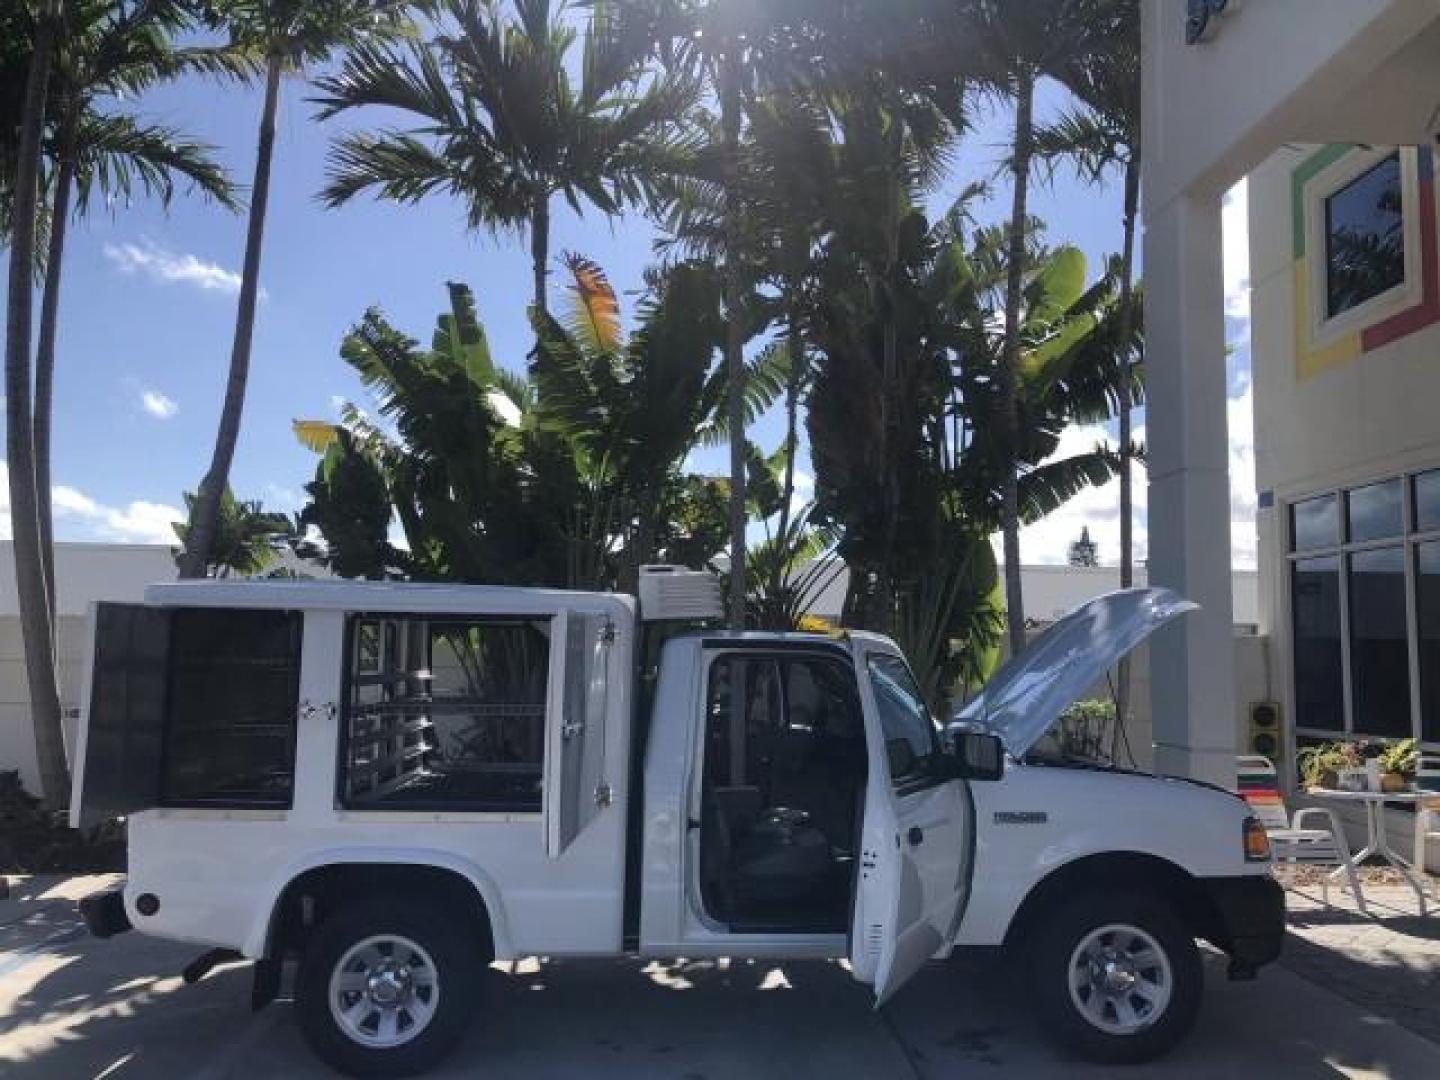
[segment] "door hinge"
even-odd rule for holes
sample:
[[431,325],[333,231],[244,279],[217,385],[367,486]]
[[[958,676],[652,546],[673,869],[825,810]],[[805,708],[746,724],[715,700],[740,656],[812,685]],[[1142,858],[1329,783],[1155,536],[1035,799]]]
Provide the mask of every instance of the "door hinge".
[[608,783],[602,781],[596,786],[594,797],[596,806],[602,808],[606,808],[613,804],[613,793],[611,787]]
[[583,721],[564,723],[561,728],[562,740],[569,740],[577,737],[583,734],[586,725]]
[[336,717],[337,708],[335,704],[330,702],[318,704],[305,700],[299,703],[297,710],[298,719],[303,722],[312,722],[318,715],[327,720],[332,720]]

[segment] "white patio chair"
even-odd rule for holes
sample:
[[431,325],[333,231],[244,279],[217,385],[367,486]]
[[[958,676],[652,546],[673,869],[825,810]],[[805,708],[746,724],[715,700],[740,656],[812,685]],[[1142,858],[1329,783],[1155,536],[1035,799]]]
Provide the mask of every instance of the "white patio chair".
[[[1319,807],[1303,808],[1290,816],[1280,790],[1275,765],[1266,757],[1249,755],[1237,757],[1238,792],[1264,827],[1269,838],[1274,860],[1277,864],[1327,866],[1343,869],[1359,911],[1369,914],[1342,824],[1332,809]],[[1327,905],[1330,874],[1321,877],[1322,898]],[[1312,827],[1310,822],[1323,822],[1324,827]]]
[[1440,754],[1421,754],[1418,759],[1415,782],[1417,790],[1435,792],[1435,797],[1422,800],[1416,805],[1415,828],[1414,868],[1418,873],[1428,872],[1427,854],[1428,840],[1440,838]]

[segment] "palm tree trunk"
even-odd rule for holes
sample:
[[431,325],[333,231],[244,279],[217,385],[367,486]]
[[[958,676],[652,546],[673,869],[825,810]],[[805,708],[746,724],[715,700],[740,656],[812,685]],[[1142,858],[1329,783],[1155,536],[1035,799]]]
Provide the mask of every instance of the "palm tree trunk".
[[1017,372],[1020,358],[1019,334],[1025,267],[1028,184],[1033,148],[1033,114],[1034,72],[1022,65],[1016,79],[1016,117],[1012,159],[1013,195],[1010,229],[1003,351],[998,380],[1000,396],[1000,439],[1003,472],[1002,511],[1003,550],[1009,648],[1013,656],[1024,650],[1026,642],[1019,541]]
[[60,138],[59,155],[37,345],[32,428],[38,524],[42,570],[49,611],[55,612],[55,586],[51,468],[51,444],[54,377],[63,258],[75,173],[77,111],[73,106],[67,110]]
[[[1121,355],[1125,365],[1120,382],[1118,409],[1121,469],[1120,480],[1120,588],[1131,588],[1134,576],[1133,554],[1132,413],[1132,405],[1128,349],[1133,323],[1133,265],[1140,178],[1140,162],[1133,154],[1125,168],[1123,239],[1121,265],[1120,310],[1118,316]],[[1118,740],[1129,713],[1131,666],[1128,654],[1120,662],[1117,674],[1116,701],[1116,726],[1111,744]],[[1112,744],[1112,760],[1118,748]]]
[[785,441],[786,455],[782,486],[782,501],[778,533],[783,542],[787,535],[792,515],[792,505],[794,494],[795,458],[798,447],[798,399],[804,371],[804,343],[795,309],[796,305],[791,302],[787,329],[787,348],[790,366],[785,397],[786,431]]
[[17,591],[38,768],[44,800],[51,809],[62,809],[69,801],[69,775],[64,751],[61,710],[54,660],[53,614],[47,600],[40,540],[33,450],[30,356],[32,324],[32,284],[41,143],[57,27],[57,15],[50,4],[39,14],[22,109],[13,197],[13,218],[9,267],[5,373],[8,475]]
[[547,294],[547,282],[550,221],[548,196],[542,195],[536,199],[532,212],[531,227],[531,246],[534,286],[534,305],[536,316],[543,318],[548,313]]
[[730,486],[729,511],[730,543],[728,612],[731,629],[743,629],[745,624],[747,587],[745,570],[747,513],[746,504],[747,441],[745,427],[746,375],[743,356],[744,330],[740,320],[740,200],[739,196],[740,76],[736,42],[731,39],[720,61],[720,100],[723,137],[723,169],[725,193],[724,227],[725,253],[722,285],[726,314],[725,363],[728,376],[728,410],[730,453]]
[[192,522],[185,550],[180,560],[180,576],[187,578],[204,577],[210,562],[210,550],[217,531],[221,499],[229,483],[229,476],[242,420],[257,309],[264,227],[268,202],[282,61],[278,56],[268,58],[266,83],[235,331],[226,391],[211,464],[197,491]]

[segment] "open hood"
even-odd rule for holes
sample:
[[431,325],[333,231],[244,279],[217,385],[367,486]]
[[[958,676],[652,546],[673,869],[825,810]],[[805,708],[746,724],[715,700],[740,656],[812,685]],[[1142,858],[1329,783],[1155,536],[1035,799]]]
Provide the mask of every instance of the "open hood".
[[1199,607],[1167,589],[1149,588],[1117,591],[1089,601],[1058,620],[1019,655],[1009,660],[953,720],[1000,735],[1009,753],[1017,758],[1025,754],[1051,727],[1067,707],[1104,677],[1107,671],[1158,628]]

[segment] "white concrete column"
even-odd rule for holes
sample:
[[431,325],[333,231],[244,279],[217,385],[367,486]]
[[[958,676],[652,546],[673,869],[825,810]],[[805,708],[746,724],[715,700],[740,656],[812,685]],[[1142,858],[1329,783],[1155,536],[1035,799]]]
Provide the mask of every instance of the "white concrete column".
[[1201,610],[1158,632],[1151,645],[1151,696],[1155,768],[1159,773],[1189,776],[1229,786],[1234,785],[1235,708],[1223,272],[1220,194],[1185,194],[1146,214],[1144,254],[1147,383],[1146,430],[1149,460],[1149,581],[1171,588],[1201,605]]

